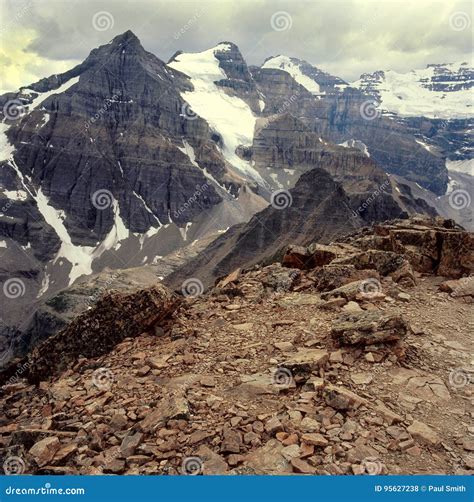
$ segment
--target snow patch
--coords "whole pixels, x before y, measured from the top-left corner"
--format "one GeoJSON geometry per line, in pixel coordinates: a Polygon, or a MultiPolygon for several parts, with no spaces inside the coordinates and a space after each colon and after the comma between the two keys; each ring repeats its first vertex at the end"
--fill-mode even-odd
{"type": "Polygon", "coordinates": [[[468,174],[474,177],[474,159],[454,160],[446,159],[446,167],[449,171],[453,171],[461,173],[468,174]]]}
{"type": "Polygon", "coordinates": [[[280,55],[280,56],[275,57],[268,60],[263,64],[262,68],[270,68],[282,70],[286,72],[298,83],[304,87],[313,94],[319,94],[321,93],[319,85],[314,80],[301,72],[300,65],[289,57],[280,55]]]}
{"type": "Polygon", "coordinates": [[[415,139],[416,143],[420,144],[421,146],[429,152],[433,152],[434,150],[431,146],[416,138],[415,139]]]}
{"type": "Polygon", "coordinates": [[[41,287],[36,297],[37,298],[39,298],[45,294],[49,287],[50,278],[48,274],[46,272],[44,276],[44,278],[43,276],[41,287]]]}
{"type": "Polygon", "coordinates": [[[70,79],[64,83],[58,88],[54,90],[48,91],[41,93],[37,93],[39,92],[29,89],[21,89],[21,92],[34,93],[38,94],[28,106],[28,111],[30,112],[35,109],[49,97],[56,94],[60,94],[64,92],[70,88],[70,87],[78,82],[80,77],[78,76],[70,79]]]}
{"type": "Polygon", "coordinates": [[[206,168],[201,168],[197,162],[195,158],[195,154],[194,149],[187,141],[183,139],[183,147],[178,147],[179,150],[186,155],[187,155],[190,161],[194,166],[199,168],[205,176],[207,178],[211,181],[216,185],[226,192],[230,194],[230,191],[223,185],[219,184],[212,174],[208,172],[206,168]]]}
{"type": "Polygon", "coordinates": [[[185,226],[183,227],[178,227],[179,230],[182,238],[186,243],[187,237],[187,233],[192,224],[192,222],[187,222],[185,226]]]}
{"type": "Polygon", "coordinates": [[[4,190],[3,193],[9,200],[16,201],[23,201],[27,199],[28,198],[28,194],[23,190],[18,190],[10,191],[4,190]]]}
{"type": "Polygon", "coordinates": [[[368,157],[370,157],[370,154],[366,145],[362,141],[354,139],[351,139],[339,144],[339,146],[343,146],[345,148],[353,148],[358,150],[368,157]]]}
{"type": "Polygon", "coordinates": [[[57,262],[61,263],[61,258],[67,260],[72,266],[69,276],[69,286],[79,277],[83,275],[90,275],[92,272],[92,264],[94,260],[102,255],[102,253],[110,249],[119,249],[121,241],[127,238],[130,234],[121,217],[118,201],[114,200],[112,205],[112,209],[114,214],[114,223],[108,234],[100,244],[96,247],[74,245],[64,224],[65,216],[64,211],[56,209],[50,205],[48,197],[44,194],[40,188],[35,198],[37,203],[38,209],[47,223],[54,229],[61,241],[61,246],[55,258],[53,263],[57,262]]]}
{"type": "Polygon", "coordinates": [[[6,160],[10,158],[14,152],[14,148],[12,144],[8,140],[6,133],[10,126],[2,122],[0,124],[0,161],[6,160]]]}

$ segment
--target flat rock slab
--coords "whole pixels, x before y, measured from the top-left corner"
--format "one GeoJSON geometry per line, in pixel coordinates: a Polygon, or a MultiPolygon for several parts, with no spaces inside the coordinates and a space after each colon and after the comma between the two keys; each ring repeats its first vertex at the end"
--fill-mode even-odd
{"type": "Polygon", "coordinates": [[[439,287],[440,290],[446,292],[450,293],[451,296],[456,297],[470,296],[474,296],[474,278],[473,276],[467,277],[456,280],[451,280],[443,282],[439,287]]]}
{"type": "Polygon", "coordinates": [[[292,472],[292,467],[289,461],[283,455],[284,446],[277,439],[271,439],[263,446],[246,455],[245,460],[246,467],[256,474],[287,474],[292,472]]]}
{"type": "Polygon", "coordinates": [[[277,395],[278,393],[297,387],[290,373],[279,372],[277,368],[274,372],[264,374],[260,373],[249,375],[243,375],[240,377],[242,383],[233,389],[231,392],[248,397],[252,397],[260,395],[271,394],[277,395]]]}
{"type": "Polygon", "coordinates": [[[415,439],[428,444],[434,446],[440,443],[440,438],[438,434],[432,428],[425,424],[416,420],[406,429],[410,434],[415,439]]]}
{"type": "Polygon", "coordinates": [[[278,299],[277,304],[283,307],[304,306],[310,306],[312,305],[319,306],[325,303],[318,295],[311,294],[297,293],[291,293],[286,295],[282,298],[278,299]]]}
{"type": "Polygon", "coordinates": [[[352,345],[370,345],[382,343],[398,341],[405,337],[409,331],[409,324],[402,316],[378,311],[366,311],[358,313],[346,313],[341,315],[334,321],[331,333],[333,337],[343,344],[352,345]]]}
{"type": "Polygon", "coordinates": [[[325,365],[329,358],[328,352],[320,349],[300,349],[300,350],[285,360],[280,366],[289,370],[293,376],[305,376],[309,378],[312,372],[317,370],[321,367],[325,365]]]}
{"type": "Polygon", "coordinates": [[[328,384],[323,389],[323,397],[327,405],[338,410],[344,410],[355,409],[362,405],[369,405],[368,401],[355,393],[344,387],[328,384]]]}
{"type": "Polygon", "coordinates": [[[182,395],[168,395],[161,400],[155,409],[151,410],[148,414],[139,424],[139,428],[144,432],[150,433],[157,429],[165,426],[167,421],[173,419],[188,419],[190,412],[188,402],[182,395]]]}

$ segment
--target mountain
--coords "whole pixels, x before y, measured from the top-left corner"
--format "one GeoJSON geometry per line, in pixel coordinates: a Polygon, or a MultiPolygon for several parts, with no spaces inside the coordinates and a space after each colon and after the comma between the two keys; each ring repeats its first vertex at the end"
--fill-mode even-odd
{"type": "Polygon", "coordinates": [[[247,267],[279,255],[289,243],[304,244],[314,241],[328,242],[336,236],[348,233],[362,225],[361,218],[353,215],[348,198],[343,189],[324,169],[316,168],[301,176],[293,190],[279,193],[272,204],[256,215],[246,224],[236,225],[215,240],[196,257],[164,279],[165,284],[180,290],[186,281],[193,278],[207,287],[212,286],[216,278],[226,275],[240,267],[247,267]]]}
{"type": "Polygon", "coordinates": [[[2,157],[0,176],[3,212],[0,222],[2,241],[2,276],[5,281],[12,276],[17,278],[23,293],[2,317],[7,323],[16,317],[21,304],[27,307],[36,297],[52,293],[71,284],[82,275],[100,271],[103,267],[123,268],[147,263],[186,244],[246,219],[266,204],[262,198],[246,188],[249,184],[236,167],[228,162],[219,145],[219,140],[206,121],[198,115],[188,115],[189,105],[181,96],[193,89],[188,77],[144,50],[136,36],[129,31],[109,43],[94,50],[82,64],[61,75],[56,75],[1,97],[4,114],[2,125],[2,157]]]}
{"type": "Polygon", "coordinates": [[[445,193],[448,179],[444,158],[440,152],[427,150],[416,140],[415,131],[403,123],[398,122],[378,111],[375,98],[353,87],[349,87],[341,80],[331,76],[314,67],[311,72],[308,63],[296,59],[279,56],[268,60],[259,68],[251,68],[253,76],[265,98],[264,114],[287,112],[303,121],[315,132],[327,140],[338,144],[356,140],[364,144],[372,158],[387,172],[405,177],[440,195],[445,193]],[[326,91],[315,94],[315,88],[309,82],[326,91]],[[282,90],[286,98],[281,98],[282,90]],[[304,85],[297,82],[298,77],[304,85]]]}
{"type": "MultiPolygon", "coordinates": [[[[0,124],[0,251],[2,258],[0,276],[9,301],[1,313],[0,332],[33,340],[41,338],[39,331],[52,332],[61,321],[44,305],[64,290],[105,270],[149,268],[160,278],[175,269],[173,254],[182,249],[200,246],[230,229],[226,239],[269,205],[277,193],[291,191],[301,177],[306,182],[323,168],[341,188],[344,200],[360,224],[421,213],[433,216],[436,199],[422,194],[444,194],[449,180],[442,152],[429,150],[418,139],[416,126],[386,116],[364,117],[360,109],[372,97],[306,62],[284,56],[270,57],[261,67],[249,66],[235,44],[227,41],[200,53],[177,53],[166,63],[145,50],[130,30],[92,51],[83,63],[64,73],[52,76],[0,97],[2,116],[0,124]]],[[[319,232],[302,226],[313,239],[328,238],[348,228],[343,216],[333,229],[319,232]]],[[[286,234],[288,222],[281,213],[274,213],[271,225],[286,234]]],[[[272,239],[264,238],[256,256],[267,257],[272,239]]],[[[302,201],[311,195],[299,184],[295,198],[302,201]]],[[[326,212],[302,213],[314,224],[326,212]]],[[[230,240],[226,247],[234,257],[240,252],[230,240]]]]}
{"type": "Polygon", "coordinates": [[[429,151],[437,151],[447,158],[446,167],[454,171],[463,171],[473,174],[472,159],[474,151],[471,140],[474,114],[472,94],[474,85],[474,68],[466,62],[447,64],[430,64],[425,69],[415,70],[403,74],[392,71],[378,71],[371,74],[362,74],[359,80],[349,84],[365,93],[374,96],[382,113],[389,115],[412,129],[419,143],[429,151]]]}
{"type": "Polygon", "coordinates": [[[473,92],[474,84],[474,68],[465,61],[447,64],[430,64],[424,69],[413,70],[406,73],[400,73],[390,70],[364,74],[356,81],[349,85],[375,98],[380,114],[391,118],[411,132],[417,143],[428,151],[445,159],[445,163],[448,174],[448,185],[444,192],[435,191],[439,198],[434,200],[430,192],[423,193],[424,185],[415,187],[422,197],[441,214],[446,217],[454,217],[467,228],[473,228],[472,212],[465,211],[461,213],[449,204],[449,198],[453,190],[461,190],[468,193],[474,193],[474,150],[472,140],[472,132],[474,125],[473,92]]]}
{"type": "Polygon", "coordinates": [[[347,83],[338,77],[329,74],[303,60],[297,58],[280,55],[279,56],[267,58],[261,67],[265,69],[273,68],[282,70],[291,75],[296,82],[306,88],[308,91],[317,96],[335,92],[340,86],[344,87],[347,83]]]}
{"type": "Polygon", "coordinates": [[[423,117],[431,119],[464,119],[473,117],[472,90],[474,83],[474,68],[470,67],[467,62],[448,64],[430,64],[425,69],[415,70],[405,73],[399,73],[392,70],[362,74],[359,80],[352,82],[349,86],[357,88],[367,94],[376,96],[382,110],[404,117],[423,117]]]}

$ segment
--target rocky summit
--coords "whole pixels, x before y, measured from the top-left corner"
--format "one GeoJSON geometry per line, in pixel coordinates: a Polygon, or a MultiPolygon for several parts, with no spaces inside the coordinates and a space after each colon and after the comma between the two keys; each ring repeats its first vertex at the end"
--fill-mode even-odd
{"type": "Polygon", "coordinates": [[[17,463],[25,473],[49,474],[397,474],[432,473],[469,474],[474,467],[472,433],[472,310],[473,236],[448,219],[417,217],[357,228],[326,243],[287,244],[278,260],[240,267],[221,277],[206,293],[197,288],[180,298],[160,285],[129,291],[108,292],[95,304],[2,373],[0,435],[0,457],[4,470],[17,463]]]}

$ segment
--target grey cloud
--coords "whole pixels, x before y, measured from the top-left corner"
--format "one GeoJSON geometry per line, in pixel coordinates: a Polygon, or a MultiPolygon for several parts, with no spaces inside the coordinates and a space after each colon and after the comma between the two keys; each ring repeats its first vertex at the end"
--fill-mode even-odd
{"type": "MultiPolygon", "coordinates": [[[[355,80],[362,72],[391,68],[401,71],[424,66],[428,63],[453,61],[466,59],[472,51],[471,29],[455,30],[450,25],[450,16],[457,12],[464,13],[472,26],[472,5],[470,1],[443,2],[423,0],[412,1],[328,0],[301,1],[241,0],[190,1],[115,0],[111,1],[69,0],[61,2],[48,0],[26,0],[26,5],[31,5],[21,17],[21,28],[36,30],[37,36],[27,49],[42,57],[53,60],[83,60],[94,47],[106,43],[116,35],[129,29],[135,32],[146,49],[166,61],[176,50],[197,51],[206,49],[224,40],[235,41],[250,64],[261,64],[266,57],[279,54],[301,57],[348,80],[355,80]],[[286,11],[291,17],[291,29],[275,32],[270,23],[271,15],[278,11],[286,11]],[[100,31],[94,28],[92,21],[94,15],[101,11],[109,12],[114,20],[111,29],[100,31]]],[[[14,18],[23,5],[19,1],[3,1],[2,8],[8,19],[14,18]]]]}

